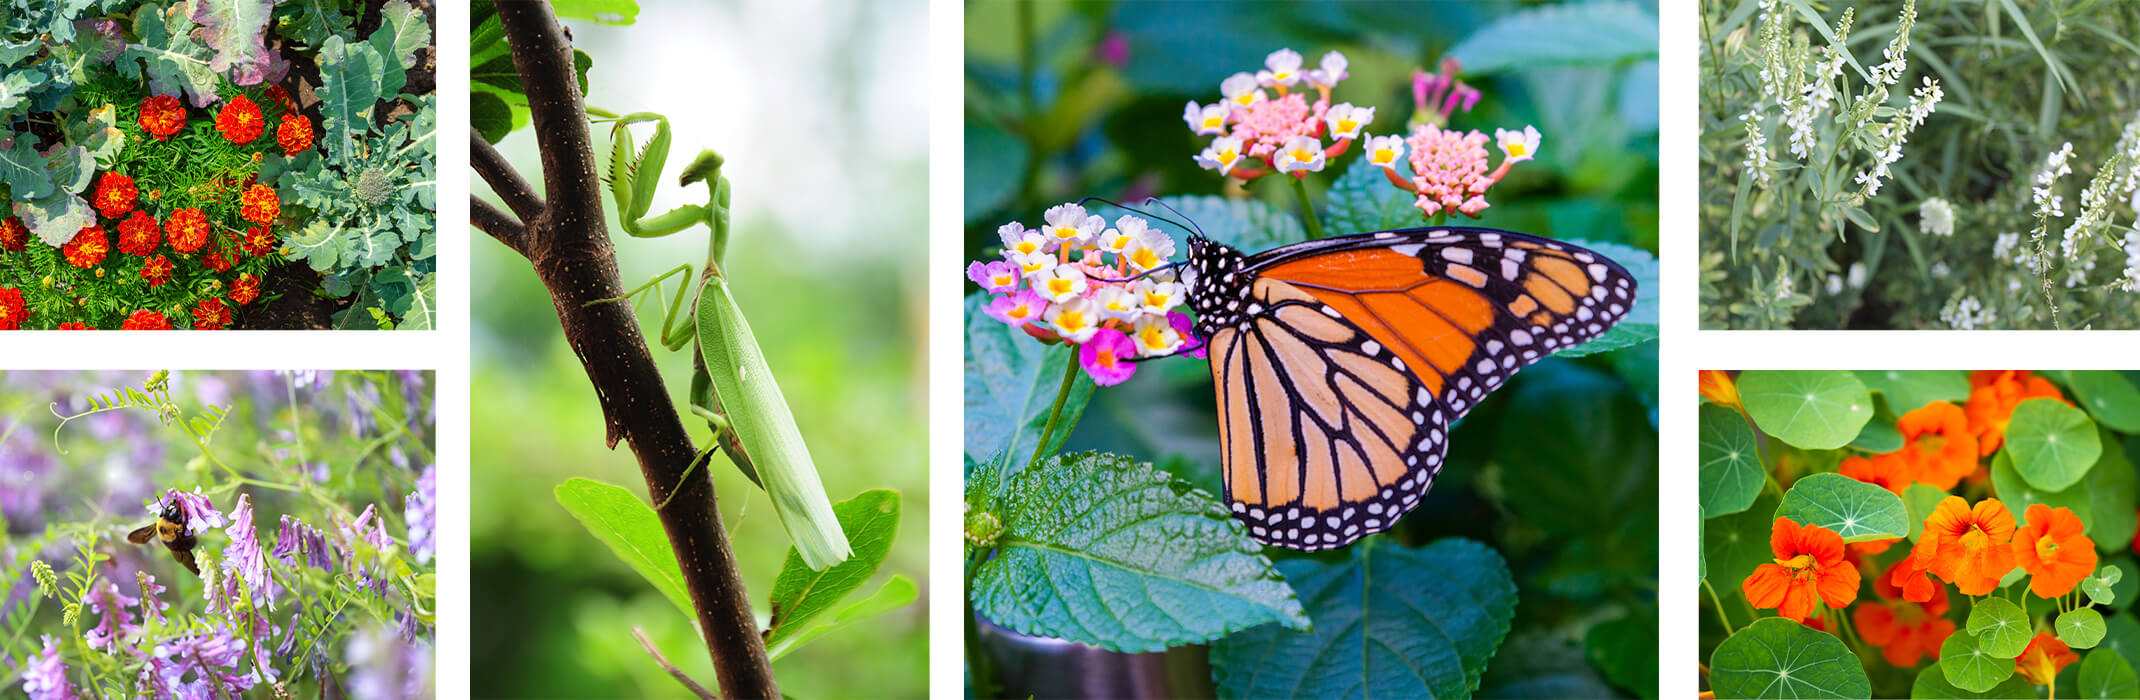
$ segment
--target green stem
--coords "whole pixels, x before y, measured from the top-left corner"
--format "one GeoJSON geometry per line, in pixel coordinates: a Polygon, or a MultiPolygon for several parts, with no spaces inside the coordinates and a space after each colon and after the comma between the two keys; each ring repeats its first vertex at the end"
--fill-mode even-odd
{"type": "Polygon", "coordinates": [[[1312,204],[1309,193],[1305,184],[1305,179],[1286,175],[1287,179],[1291,180],[1291,188],[1299,202],[1303,220],[1307,230],[1308,238],[1312,240],[1324,237],[1322,226],[1312,204]]]}
{"type": "Polygon", "coordinates": [[[1434,215],[1434,226],[1439,227],[1445,225],[1448,218],[1448,209],[1446,207],[1434,215]]]}
{"type": "Polygon", "coordinates": [[[1057,428],[1068,395],[1073,387],[1079,367],[1075,357],[1076,347],[1065,344],[1071,354],[1066,363],[1066,372],[1042,434],[1032,457],[1029,461],[1029,468],[1040,460],[1044,456],[1048,444],[1057,428]]]}
{"type": "Polygon", "coordinates": [[[1720,597],[1709,582],[1705,578],[1701,583],[1707,592],[1718,615],[1720,624],[1724,627],[1727,637],[1736,632],[1729,621],[1720,597]]]}
{"type": "Polygon", "coordinates": [[[979,561],[984,560],[988,554],[984,552],[968,560],[966,569],[964,610],[965,616],[965,648],[968,672],[974,697],[981,698],[995,697],[991,663],[980,640],[977,617],[972,604],[972,588],[979,561]]]}

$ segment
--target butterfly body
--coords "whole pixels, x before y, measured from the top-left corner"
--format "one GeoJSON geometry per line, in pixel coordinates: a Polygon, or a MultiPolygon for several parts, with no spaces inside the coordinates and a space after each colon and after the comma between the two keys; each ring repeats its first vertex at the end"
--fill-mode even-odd
{"type": "Polygon", "coordinates": [[[1228,506],[1258,542],[1306,550],[1334,548],[1388,528],[1423,497],[1444,462],[1450,426],[1517,369],[1603,333],[1633,308],[1636,286],[1624,268],[1592,250],[1533,235],[1475,227],[1431,227],[1366,233],[1305,242],[1249,255],[1199,236],[1191,237],[1185,281],[1215,379],[1228,506]]]}

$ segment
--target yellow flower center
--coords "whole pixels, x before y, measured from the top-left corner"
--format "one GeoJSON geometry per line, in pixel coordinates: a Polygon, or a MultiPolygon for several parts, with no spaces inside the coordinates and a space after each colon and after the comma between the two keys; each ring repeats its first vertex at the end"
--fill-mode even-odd
{"type": "Polygon", "coordinates": [[[1314,155],[1311,151],[1296,148],[1290,154],[1291,158],[1296,161],[1303,163],[1312,162],[1314,155]]]}
{"type": "Polygon", "coordinates": [[[1353,131],[1358,128],[1358,121],[1351,119],[1341,119],[1338,123],[1338,131],[1342,133],[1348,133],[1353,131]]]}
{"type": "Polygon", "coordinates": [[[1071,332],[1079,331],[1088,325],[1081,312],[1072,311],[1063,313],[1057,317],[1056,325],[1066,331],[1071,332]]]}
{"type": "Polygon", "coordinates": [[[1800,554],[1788,559],[1778,558],[1773,561],[1778,564],[1793,571],[1794,573],[1803,571],[1810,568],[1814,565],[1814,558],[1809,554],[1800,554]]]}
{"type": "Polygon", "coordinates": [[[1973,550],[1980,550],[1990,546],[1990,535],[1979,525],[1972,524],[1959,540],[1963,545],[1973,550]]]}
{"type": "Polygon", "coordinates": [[[1393,149],[1385,148],[1375,150],[1372,162],[1379,164],[1385,164],[1393,162],[1395,157],[1395,153],[1393,149]]]}
{"type": "Polygon", "coordinates": [[[1124,296],[1118,296],[1107,304],[1107,309],[1114,311],[1126,311],[1132,308],[1134,302],[1132,298],[1124,296]]]}
{"type": "Polygon", "coordinates": [[[1223,125],[1224,115],[1213,117],[1206,117],[1203,121],[1204,128],[1211,129],[1218,129],[1223,125]]]}
{"type": "Polygon", "coordinates": [[[1230,166],[1239,156],[1237,151],[1233,149],[1222,150],[1218,155],[1216,159],[1220,164],[1230,166]]]}
{"type": "Polygon", "coordinates": [[[1043,267],[1045,263],[1038,261],[1028,262],[1021,265],[1023,272],[1030,274],[1039,270],[1043,267]]]}
{"type": "Polygon", "coordinates": [[[1056,238],[1066,240],[1075,238],[1079,233],[1079,228],[1068,226],[1058,226],[1053,228],[1051,232],[1056,238]]]}
{"type": "Polygon", "coordinates": [[[1278,72],[1274,72],[1273,76],[1274,80],[1282,82],[1292,79],[1293,74],[1288,71],[1282,71],[1278,72]]]}
{"type": "Polygon", "coordinates": [[[1931,453],[1937,453],[1943,449],[1946,441],[1944,435],[1939,433],[1927,433],[1919,436],[1918,441],[1919,446],[1925,451],[1931,453]]]}
{"type": "Polygon", "coordinates": [[[1131,262],[1141,268],[1149,268],[1156,264],[1158,261],[1152,249],[1148,248],[1140,248],[1131,254],[1131,262]]]}
{"type": "Polygon", "coordinates": [[[1527,145],[1520,142],[1510,144],[1507,150],[1511,156],[1519,157],[1524,156],[1529,154],[1527,145]]]}
{"type": "Polygon", "coordinates": [[[1111,352],[1103,351],[1098,353],[1096,363],[1102,367],[1110,369],[1114,368],[1116,364],[1116,356],[1111,352]]]}
{"type": "Polygon", "coordinates": [[[1059,296],[1070,293],[1073,289],[1074,280],[1065,278],[1057,278],[1048,281],[1048,289],[1052,295],[1059,296]]]}
{"type": "Polygon", "coordinates": [[[2049,560],[2055,557],[2060,548],[2059,544],[2049,534],[2039,538],[2035,546],[2037,557],[2041,560],[2049,560]]]}
{"type": "Polygon", "coordinates": [[[1020,254],[1030,254],[1038,251],[1039,247],[1038,243],[1030,241],[1020,241],[1013,250],[1020,254]]]}
{"type": "Polygon", "coordinates": [[[1147,292],[1145,295],[1145,305],[1156,308],[1165,308],[1170,300],[1171,295],[1154,292],[1147,292]]]}
{"type": "Polygon", "coordinates": [[[1238,103],[1244,106],[1250,105],[1254,103],[1254,97],[1256,93],[1252,92],[1248,92],[1236,97],[1234,100],[1238,103]]]}
{"type": "Polygon", "coordinates": [[[1031,315],[1032,312],[1030,306],[1021,304],[1013,307],[1007,312],[1008,316],[1015,319],[1024,319],[1031,315]]]}
{"type": "Polygon", "coordinates": [[[1147,326],[1139,332],[1139,339],[1145,347],[1156,350],[1165,347],[1163,329],[1158,326],[1147,326]]]}

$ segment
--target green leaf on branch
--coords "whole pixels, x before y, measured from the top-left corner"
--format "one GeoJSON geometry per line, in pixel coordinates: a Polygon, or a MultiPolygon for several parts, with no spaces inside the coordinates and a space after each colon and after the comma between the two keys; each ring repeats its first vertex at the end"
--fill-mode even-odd
{"type": "Polygon", "coordinates": [[[1469,34],[1464,40],[1448,50],[1447,55],[1460,61],[1463,74],[1477,76],[1508,70],[1527,70],[1549,66],[1586,66],[1619,64],[1658,56],[1658,21],[1654,13],[1632,2],[1609,1],[1549,6],[1510,13],[1469,34]]]}
{"type": "Polygon", "coordinates": [[[1719,698],[1869,698],[1872,690],[1863,666],[1840,639],[1788,619],[1768,617],[1745,626],[1718,645],[1710,657],[1711,688],[1719,698]]]}
{"type": "Polygon", "coordinates": [[[2013,602],[1994,596],[1975,601],[1966,621],[1965,633],[1978,637],[1978,647],[1985,653],[1996,658],[2011,659],[2021,655],[2034,635],[2027,613],[2013,602]]]}
{"type": "Polygon", "coordinates": [[[1759,429],[1791,445],[1804,449],[1832,449],[1845,446],[1855,439],[1872,416],[1872,403],[1868,388],[1851,373],[1843,371],[1745,371],[1738,380],[1743,404],[1759,429]]]}
{"type": "Polygon", "coordinates": [[[816,619],[866,583],[876,572],[888,554],[900,522],[900,493],[889,489],[874,489],[833,505],[834,514],[853,551],[848,559],[821,571],[813,571],[794,548],[790,547],[781,571],[775,581],[771,599],[772,618],[768,625],[766,643],[769,650],[782,649],[815,624],[816,619]]]}
{"type": "Polygon", "coordinates": [[[2080,664],[2079,677],[2080,698],[2129,698],[2140,697],[2140,678],[2121,654],[2099,651],[2086,655],[2080,664]]]}
{"type": "Polygon", "coordinates": [[[1735,409],[1707,403],[1700,405],[1698,419],[1700,479],[1700,502],[1706,517],[1716,517],[1744,511],[1760,493],[1766,478],[1758,450],[1756,434],[1735,409]]]}
{"type": "MultiPolygon", "coordinates": [[[[978,462],[1004,452],[1021,464],[1033,456],[1064,384],[1064,376],[1076,363],[1074,349],[1060,345],[1046,345],[1022,331],[987,315],[984,310],[991,297],[978,291],[965,299],[966,341],[964,369],[965,453],[978,462]]],[[[1045,457],[1059,450],[1086,407],[1096,386],[1089,375],[1077,370],[1049,443],[1041,451],[1045,457]]]]}
{"type": "Polygon", "coordinates": [[[776,660],[823,635],[913,604],[919,597],[919,590],[914,581],[903,575],[895,574],[874,592],[839,609],[829,621],[810,628],[778,645],[768,648],[768,660],[776,660]]]}
{"type": "Polygon", "coordinates": [[[635,0],[553,0],[553,7],[558,17],[585,19],[612,25],[633,25],[640,10],[635,0]]]}
{"type": "Polygon", "coordinates": [[[2095,647],[2106,634],[2106,623],[2101,614],[2092,607],[2083,607],[2060,614],[2054,624],[2058,639],[2074,649],[2087,649],[2095,647]]]}
{"type": "Polygon", "coordinates": [[[1893,539],[1906,536],[1910,530],[1907,512],[1900,497],[1882,487],[1835,473],[1820,473],[1801,478],[1785,494],[1774,515],[1779,518],[1786,518],[1803,525],[1818,525],[1835,532],[1847,543],[1893,539]]]}
{"type": "Polygon", "coordinates": [[[975,611],[998,625],[1024,634],[1056,637],[1117,651],[1158,651],[1185,644],[1204,642],[1274,621],[1292,629],[1307,629],[1310,622],[1293,590],[1217,498],[1146,464],[1118,456],[1091,452],[1059,455],[1007,476],[1007,488],[991,497],[987,511],[1001,519],[1001,533],[976,569],[971,593],[975,611]]]}
{"type": "Polygon", "coordinates": [[[2001,657],[1984,649],[1979,637],[1969,634],[1950,634],[1940,648],[1937,665],[1948,682],[1965,691],[1982,693],[2015,676],[2015,664],[2012,657],[2001,657]]]}
{"type": "Polygon", "coordinates": [[[1962,402],[1968,398],[1970,391],[1967,375],[1959,371],[1935,370],[1883,370],[1879,371],[1857,371],[1852,373],[1871,390],[1885,396],[1889,407],[1899,416],[1937,401],[1962,402]]]}
{"type": "Polygon", "coordinates": [[[1415,550],[1375,537],[1348,549],[1345,560],[1290,559],[1278,565],[1306,602],[1316,627],[1311,631],[1266,625],[1219,639],[1211,648],[1212,676],[1222,697],[1465,697],[1477,689],[1482,674],[1509,631],[1518,593],[1505,562],[1495,550],[1473,540],[1447,537],[1415,550]]]}
{"type": "Polygon", "coordinates": [[[666,533],[654,511],[630,491],[618,486],[594,480],[576,477],[559,484],[554,490],[558,502],[594,536],[673,603],[687,620],[697,621],[697,616],[686,591],[683,577],[666,533]]]}

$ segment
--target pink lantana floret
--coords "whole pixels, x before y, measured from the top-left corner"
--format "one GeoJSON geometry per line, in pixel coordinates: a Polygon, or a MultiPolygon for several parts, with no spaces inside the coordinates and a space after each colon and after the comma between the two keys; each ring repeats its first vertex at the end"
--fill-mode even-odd
{"type": "Polygon", "coordinates": [[[1014,291],[1022,276],[1019,266],[1003,261],[984,263],[976,261],[969,265],[967,272],[969,278],[991,294],[1000,294],[1014,291]]]}
{"type": "Polygon", "coordinates": [[[1015,294],[996,297],[984,310],[991,317],[1015,327],[1022,327],[1043,317],[1050,302],[1030,289],[1024,289],[1015,294]]]}
{"type": "Polygon", "coordinates": [[[1080,364],[1099,386],[1110,386],[1119,384],[1134,375],[1137,367],[1128,360],[1138,356],[1137,346],[1128,336],[1113,328],[1102,328],[1082,344],[1079,350],[1080,364]]]}
{"type": "Polygon", "coordinates": [[[1417,127],[1406,141],[1413,173],[1411,189],[1419,195],[1414,205],[1430,216],[1447,209],[1475,216],[1489,206],[1482,196],[1496,180],[1488,172],[1487,136],[1476,131],[1460,132],[1429,124],[1417,127]]]}

